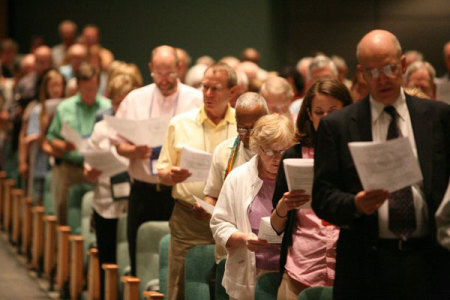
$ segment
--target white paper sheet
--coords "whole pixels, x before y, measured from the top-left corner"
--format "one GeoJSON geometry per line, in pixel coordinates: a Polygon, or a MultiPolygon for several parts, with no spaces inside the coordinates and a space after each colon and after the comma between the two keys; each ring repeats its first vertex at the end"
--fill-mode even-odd
{"type": "Polygon", "coordinates": [[[396,138],[385,142],[355,142],[349,143],[349,147],[353,160],[364,190],[383,189],[392,192],[419,182],[423,180],[422,174],[417,160],[414,155],[409,141],[407,137],[396,138]]]}
{"type": "Polygon", "coordinates": [[[270,223],[270,216],[261,218],[260,226],[259,229],[258,234],[258,238],[266,240],[270,243],[280,244],[282,242],[283,234],[282,235],[278,235],[273,229],[270,223]]]}
{"type": "MultiPolygon", "coordinates": [[[[283,160],[283,165],[286,177],[288,187],[289,191],[298,190],[305,190],[306,195],[311,195],[314,175],[314,159],[296,159],[292,158],[283,160]]],[[[311,208],[311,201],[309,201],[299,208],[311,208]]]]}
{"type": "Polygon", "coordinates": [[[212,154],[204,151],[200,150],[187,146],[182,148],[181,157],[180,168],[188,170],[192,175],[183,182],[205,182],[208,176],[212,160],[212,154]]]}
{"type": "Polygon", "coordinates": [[[83,139],[78,132],[77,132],[71,127],[67,123],[63,122],[61,131],[61,135],[65,140],[70,142],[75,146],[78,151],[80,151],[87,148],[87,140],[83,139]]]}
{"type": "Polygon", "coordinates": [[[197,197],[194,194],[193,196],[195,201],[200,204],[200,205],[204,210],[210,214],[212,214],[214,209],[214,206],[197,197]]]}
{"type": "Polygon", "coordinates": [[[110,177],[117,174],[127,171],[128,167],[128,161],[122,158],[110,151],[106,150],[85,150],[80,153],[84,156],[85,162],[89,164],[92,167],[101,171],[102,171],[102,176],[106,176],[110,177]]]}
{"type": "Polygon", "coordinates": [[[105,119],[109,126],[114,130],[120,135],[136,145],[146,145],[150,147],[154,147],[161,146],[164,141],[165,135],[170,119],[161,117],[162,118],[154,118],[143,120],[133,120],[121,119],[111,116],[105,116],[105,119]]]}

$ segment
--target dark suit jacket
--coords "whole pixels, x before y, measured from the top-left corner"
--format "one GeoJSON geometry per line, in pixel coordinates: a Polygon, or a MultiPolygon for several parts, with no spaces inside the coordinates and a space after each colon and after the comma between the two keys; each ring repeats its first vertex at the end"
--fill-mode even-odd
{"type": "MultiPolygon", "coordinates": [[[[374,269],[374,252],[377,248],[378,234],[378,214],[357,216],[354,201],[354,196],[363,189],[351,157],[347,143],[354,141],[372,141],[370,102],[367,96],[365,99],[322,118],[317,133],[317,143],[315,149],[315,176],[313,189],[312,206],[317,215],[321,218],[342,227],[337,248],[337,258],[335,288],[335,295],[352,295],[356,298],[362,299],[366,298],[364,292],[371,284],[367,281],[374,269]]],[[[406,95],[406,102],[410,116],[415,139],[420,167],[424,178],[423,183],[423,188],[425,200],[428,206],[430,226],[433,235],[435,235],[435,222],[434,215],[443,197],[449,180],[450,168],[450,106],[439,102],[417,98],[406,95]]]]}

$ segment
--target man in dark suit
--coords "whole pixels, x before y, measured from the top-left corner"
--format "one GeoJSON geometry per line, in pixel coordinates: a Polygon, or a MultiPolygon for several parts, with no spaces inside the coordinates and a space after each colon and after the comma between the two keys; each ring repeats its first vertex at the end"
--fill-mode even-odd
{"type": "Polygon", "coordinates": [[[312,206],[318,217],[341,227],[337,248],[336,275],[334,289],[334,299],[450,299],[447,293],[450,285],[449,274],[449,253],[437,245],[434,213],[441,202],[449,180],[450,168],[450,106],[443,103],[411,97],[402,91],[402,75],[405,70],[405,58],[401,54],[401,45],[392,33],[382,30],[374,30],[365,35],[359,43],[357,49],[358,67],[367,82],[370,95],[363,100],[323,118],[318,128],[315,152],[315,173],[312,206]],[[363,191],[347,143],[354,141],[382,141],[400,136],[407,136],[419,163],[423,176],[423,181],[394,193],[381,190],[363,191]]]}

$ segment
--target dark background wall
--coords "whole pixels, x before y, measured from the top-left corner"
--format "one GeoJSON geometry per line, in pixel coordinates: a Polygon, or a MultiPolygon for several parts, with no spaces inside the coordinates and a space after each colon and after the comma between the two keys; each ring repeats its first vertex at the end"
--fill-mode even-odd
{"type": "Polygon", "coordinates": [[[79,25],[79,29],[89,23],[97,24],[101,29],[103,45],[111,50],[118,59],[138,64],[146,82],[150,80],[146,65],[152,48],[163,43],[185,48],[194,60],[200,56],[207,54],[216,59],[226,55],[238,56],[243,48],[251,46],[259,49],[262,55],[262,67],[272,70],[278,70],[286,64],[294,64],[300,57],[322,51],[329,55],[338,54],[346,59],[352,70],[357,62],[354,55],[356,44],[363,34],[371,29],[381,27],[392,31],[398,36],[405,50],[416,49],[424,53],[426,58],[435,66],[439,74],[443,73],[442,47],[450,38],[450,0],[367,0],[363,1],[347,0],[308,0],[240,0],[214,1],[194,0],[186,1],[164,0],[133,0],[129,1],[115,0],[106,1],[42,0],[38,1],[10,0],[3,7],[8,10],[7,34],[18,41],[22,52],[27,52],[32,35],[42,35],[50,46],[58,43],[57,26],[62,19],[71,19],[79,25]]]}

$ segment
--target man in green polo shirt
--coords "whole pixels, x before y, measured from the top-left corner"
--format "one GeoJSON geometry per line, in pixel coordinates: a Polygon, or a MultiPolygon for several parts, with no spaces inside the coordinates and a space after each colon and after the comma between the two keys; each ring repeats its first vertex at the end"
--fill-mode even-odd
{"type": "Polygon", "coordinates": [[[97,112],[111,107],[110,100],[97,94],[99,83],[99,74],[97,70],[87,63],[83,63],[80,67],[76,75],[79,92],[74,96],[65,100],[60,104],[48,130],[47,138],[55,151],[61,153],[61,165],[58,173],[58,187],[57,198],[58,206],[57,211],[58,223],[62,225],[67,224],[67,209],[68,191],[71,186],[77,183],[83,182],[83,158],[79,152],[75,150],[75,146],[68,141],[65,141],[61,134],[63,123],[65,123],[71,127],[83,137],[88,137],[92,132],[96,119],[97,112]]]}

